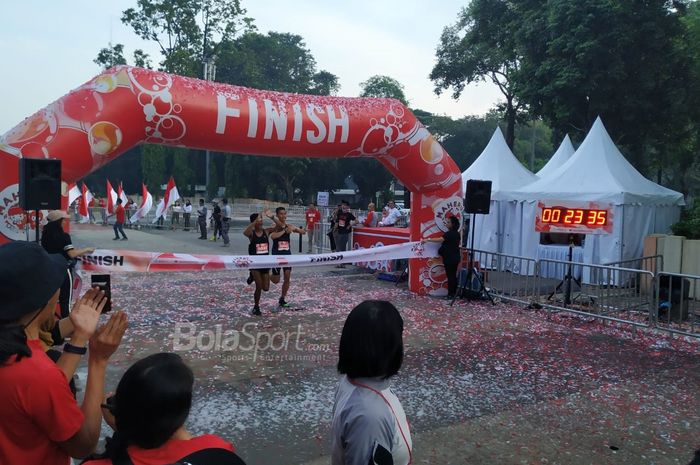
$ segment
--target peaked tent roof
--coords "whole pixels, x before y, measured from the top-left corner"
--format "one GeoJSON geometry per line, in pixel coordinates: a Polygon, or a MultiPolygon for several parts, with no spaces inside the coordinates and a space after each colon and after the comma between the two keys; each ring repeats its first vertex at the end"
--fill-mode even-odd
{"type": "Polygon", "coordinates": [[[567,161],[568,161],[575,152],[575,150],[567,133],[556,152],[552,156],[545,166],[538,171],[536,175],[541,178],[545,177],[550,174],[567,161]]]}
{"type": "Polygon", "coordinates": [[[479,156],[462,174],[463,188],[466,192],[466,183],[468,179],[487,180],[492,181],[492,199],[497,200],[501,199],[500,192],[519,188],[538,180],[537,176],[527,169],[521,163],[513,154],[509,148],[499,127],[497,127],[487,145],[479,156]]]}
{"type": "Polygon", "coordinates": [[[654,183],[643,176],[628,162],[617,148],[607,132],[600,118],[598,117],[580,147],[568,161],[545,177],[533,183],[505,194],[509,198],[516,200],[569,200],[609,202],[617,205],[626,204],[667,205],[684,205],[682,194],[654,183]]]}

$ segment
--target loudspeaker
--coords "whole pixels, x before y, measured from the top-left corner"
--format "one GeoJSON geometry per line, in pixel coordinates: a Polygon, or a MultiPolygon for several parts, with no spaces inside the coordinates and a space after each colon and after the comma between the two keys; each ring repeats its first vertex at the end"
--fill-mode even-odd
{"type": "Polygon", "coordinates": [[[411,192],[407,189],[404,186],[404,195],[403,193],[404,201],[404,208],[406,209],[410,209],[411,207],[411,192]]]}
{"type": "Polygon", "coordinates": [[[52,210],[61,208],[61,160],[49,159],[21,158],[19,164],[19,197],[20,207],[26,211],[37,210],[52,210]]]}
{"type": "Polygon", "coordinates": [[[480,180],[468,180],[466,186],[465,208],[465,212],[469,214],[488,214],[490,211],[490,205],[492,181],[480,180]]]}

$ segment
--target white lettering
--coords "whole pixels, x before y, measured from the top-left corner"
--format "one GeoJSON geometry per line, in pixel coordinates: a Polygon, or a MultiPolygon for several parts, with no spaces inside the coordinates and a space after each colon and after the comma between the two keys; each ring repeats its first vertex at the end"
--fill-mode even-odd
{"type": "Polygon", "coordinates": [[[173,344],[173,351],[182,351],[191,350],[195,347],[196,341],[193,335],[196,329],[195,325],[191,323],[177,323],[175,329],[174,339],[173,344]],[[187,341],[184,345],[181,340],[181,339],[184,335],[187,341]]]}
{"type": "Polygon", "coordinates": [[[336,127],[341,127],[341,134],[340,143],[346,143],[348,138],[349,128],[349,120],[346,109],[342,106],[339,106],[340,117],[336,117],[334,109],[331,105],[327,105],[326,110],[328,117],[329,132],[328,133],[328,142],[331,143],[335,142],[336,127]]]}
{"type": "MultiPolygon", "coordinates": [[[[227,106],[226,96],[221,94],[217,94],[217,104],[218,108],[216,134],[224,134],[226,129],[226,117],[240,117],[240,110],[237,108],[227,106]]],[[[230,98],[233,100],[238,100],[238,96],[235,95],[230,98]]]]}
{"type": "Polygon", "coordinates": [[[268,99],[263,99],[265,110],[266,122],[264,135],[264,139],[271,139],[273,130],[276,127],[277,139],[282,141],[286,138],[287,120],[287,112],[283,102],[278,102],[279,109],[268,99]]]}
{"type": "Polygon", "coordinates": [[[255,99],[249,97],[248,101],[249,113],[249,124],[247,136],[250,138],[254,138],[257,136],[258,118],[258,114],[257,103],[255,99]]]}
{"type": "Polygon", "coordinates": [[[321,143],[325,139],[327,132],[326,128],[323,122],[316,113],[316,111],[323,113],[323,109],[312,104],[306,104],[306,111],[309,118],[314,124],[318,130],[318,134],[315,134],[313,130],[307,130],[307,139],[309,143],[316,144],[321,143]]]}
{"type": "Polygon", "coordinates": [[[294,126],[293,141],[297,142],[301,140],[303,121],[301,107],[299,103],[295,103],[293,106],[294,122],[294,126]]]}

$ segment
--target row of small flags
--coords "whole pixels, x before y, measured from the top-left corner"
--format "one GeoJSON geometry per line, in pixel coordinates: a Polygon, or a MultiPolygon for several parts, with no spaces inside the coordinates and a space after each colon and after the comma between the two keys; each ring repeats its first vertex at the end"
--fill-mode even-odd
{"type": "MultiPolygon", "coordinates": [[[[85,223],[89,221],[89,215],[88,206],[94,197],[83,181],[80,189],[75,182],[69,186],[68,197],[68,203],[70,207],[79,197],[81,200],[78,211],[81,223],[85,223]]],[[[167,185],[164,197],[158,203],[156,207],[156,214],[153,223],[157,222],[160,217],[166,218],[169,207],[173,205],[180,197],[179,192],[171,175],[167,185]]],[[[107,215],[111,216],[115,214],[117,202],[117,199],[121,199],[124,207],[127,205],[127,198],[120,181],[116,192],[109,180],[106,180],[106,191],[107,193],[106,204],[107,215]]],[[[148,190],[146,185],[142,183],[142,201],[140,206],[130,218],[130,222],[136,222],[145,217],[149,213],[153,206],[153,198],[148,190]]]]}

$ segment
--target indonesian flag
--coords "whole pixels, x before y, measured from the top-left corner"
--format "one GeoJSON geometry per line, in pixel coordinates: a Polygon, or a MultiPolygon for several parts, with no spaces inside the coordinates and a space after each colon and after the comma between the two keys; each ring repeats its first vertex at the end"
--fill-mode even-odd
{"type": "MultiPolygon", "coordinates": [[[[127,205],[128,201],[127,197],[124,192],[122,186],[122,182],[120,182],[118,188],[118,193],[117,191],[118,196],[122,201],[122,205],[125,206],[127,205]]],[[[116,198],[115,200],[115,205],[116,203],[116,198]]]]}
{"type": "Polygon", "coordinates": [[[117,200],[117,194],[114,190],[109,180],[107,178],[106,183],[107,200],[106,203],[107,212],[110,216],[115,214],[115,207],[117,200]]]}
{"type": "Polygon", "coordinates": [[[180,198],[179,193],[174,181],[174,178],[171,176],[168,182],[165,193],[164,197],[158,204],[156,210],[156,222],[162,215],[165,219],[167,210],[180,198]]]}
{"type": "Polygon", "coordinates": [[[140,208],[134,213],[130,219],[131,222],[134,223],[145,217],[151,209],[153,205],[153,200],[151,194],[149,193],[145,184],[142,184],[142,202],[140,208]]]}
{"type": "Polygon", "coordinates": [[[79,211],[80,217],[81,215],[80,223],[85,223],[89,222],[89,203],[93,200],[93,196],[83,181],[82,186],[81,202],[79,211]]]}
{"type": "Polygon", "coordinates": [[[69,206],[73,204],[81,195],[81,191],[78,187],[76,183],[71,183],[68,188],[68,204],[69,206]]]}

